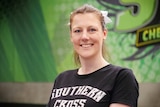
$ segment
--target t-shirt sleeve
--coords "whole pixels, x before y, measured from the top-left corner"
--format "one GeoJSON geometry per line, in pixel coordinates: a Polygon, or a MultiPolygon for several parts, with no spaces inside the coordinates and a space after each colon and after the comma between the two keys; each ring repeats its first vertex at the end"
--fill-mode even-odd
{"type": "Polygon", "coordinates": [[[139,94],[139,90],[138,92],[139,88],[138,83],[134,75],[130,69],[123,69],[121,70],[120,70],[116,78],[116,80],[113,90],[111,97],[111,103],[119,103],[129,105],[131,107],[137,107],[137,102],[139,94]]]}

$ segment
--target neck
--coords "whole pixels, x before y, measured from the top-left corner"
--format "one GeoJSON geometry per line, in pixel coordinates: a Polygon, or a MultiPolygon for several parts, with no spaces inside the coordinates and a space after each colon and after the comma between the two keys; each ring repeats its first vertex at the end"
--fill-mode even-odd
{"type": "Polygon", "coordinates": [[[86,59],[88,60],[80,58],[81,64],[81,66],[78,72],[78,74],[83,75],[84,74],[88,74],[93,72],[109,64],[103,57],[99,58],[98,57],[98,61],[97,59],[90,58],[92,59],[86,59]]]}

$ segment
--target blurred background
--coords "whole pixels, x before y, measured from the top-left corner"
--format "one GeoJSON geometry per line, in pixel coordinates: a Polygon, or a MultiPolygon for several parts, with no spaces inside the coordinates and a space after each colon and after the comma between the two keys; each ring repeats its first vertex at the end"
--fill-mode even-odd
{"type": "Polygon", "coordinates": [[[109,16],[112,20],[112,23],[107,25],[108,31],[108,36],[106,40],[107,49],[110,55],[110,63],[132,69],[140,85],[140,95],[138,103],[138,107],[160,107],[160,13],[160,4],[159,0],[84,0],[0,0],[0,103],[1,107],[17,106],[30,107],[45,107],[49,99],[54,80],[58,74],[66,70],[76,68],[73,61],[73,50],[70,39],[68,23],[70,14],[76,8],[86,3],[94,6],[101,10],[107,10],[109,16]]]}

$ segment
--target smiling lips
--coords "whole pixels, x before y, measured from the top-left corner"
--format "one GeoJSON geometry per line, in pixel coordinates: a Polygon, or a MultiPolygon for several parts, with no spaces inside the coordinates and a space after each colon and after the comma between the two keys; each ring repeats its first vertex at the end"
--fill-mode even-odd
{"type": "Polygon", "coordinates": [[[90,47],[94,45],[95,44],[91,43],[89,44],[80,44],[81,47],[86,48],[90,47]]]}

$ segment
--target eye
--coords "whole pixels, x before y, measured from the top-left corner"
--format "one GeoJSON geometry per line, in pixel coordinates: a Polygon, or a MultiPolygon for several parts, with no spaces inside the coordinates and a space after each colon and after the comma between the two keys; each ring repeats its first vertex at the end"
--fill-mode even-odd
{"type": "Polygon", "coordinates": [[[78,29],[73,31],[75,32],[73,33],[80,33],[82,31],[78,29]]]}
{"type": "Polygon", "coordinates": [[[93,33],[98,30],[94,28],[90,28],[89,31],[89,32],[93,33]]]}

